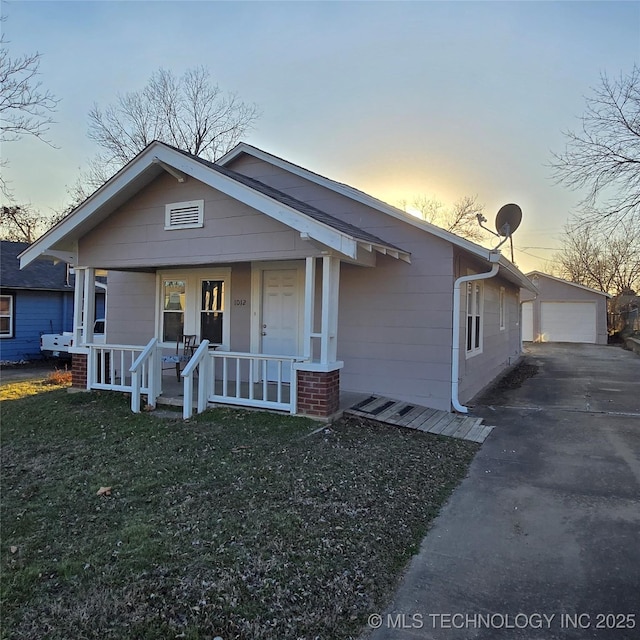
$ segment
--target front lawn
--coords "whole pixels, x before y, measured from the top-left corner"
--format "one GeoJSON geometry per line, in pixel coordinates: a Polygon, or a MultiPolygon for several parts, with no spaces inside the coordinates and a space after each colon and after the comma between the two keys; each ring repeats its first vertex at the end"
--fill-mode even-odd
{"type": "Polygon", "coordinates": [[[432,519],[465,473],[478,445],[391,427],[346,420],[321,430],[317,422],[272,414],[221,409],[209,411],[187,422],[169,411],[133,415],[122,393],[69,394],[59,390],[2,402],[1,610],[3,638],[66,640],[70,638],[134,640],[179,638],[196,639],[342,639],[358,637],[370,613],[383,610],[408,559],[416,550],[432,519]]]}

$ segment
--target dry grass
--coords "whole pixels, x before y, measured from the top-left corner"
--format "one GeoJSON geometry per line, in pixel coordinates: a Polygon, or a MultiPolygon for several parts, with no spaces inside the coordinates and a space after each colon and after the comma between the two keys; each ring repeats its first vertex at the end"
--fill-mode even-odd
{"type": "Polygon", "coordinates": [[[66,387],[71,386],[72,382],[72,372],[65,367],[65,370],[56,369],[52,372],[50,372],[44,381],[44,384],[51,386],[58,387],[66,387]]]}
{"type": "Polygon", "coordinates": [[[35,373],[33,377],[25,380],[7,382],[3,382],[0,386],[0,401],[15,400],[32,396],[56,389],[66,388],[71,386],[71,371],[57,369],[53,372],[46,373],[43,372],[35,373]]]}
{"type": "Polygon", "coordinates": [[[339,422],[321,431],[309,420],[256,412],[212,410],[185,424],[176,413],[132,414],[122,394],[71,394],[58,390],[3,403],[2,458],[2,638],[63,640],[69,638],[135,640],[166,638],[209,639],[242,639],[357,638],[371,612],[382,610],[408,558],[415,552],[430,522],[461,478],[478,447],[474,444],[352,420],[339,422]],[[110,495],[96,495],[101,487],[111,487],[110,495]]]}

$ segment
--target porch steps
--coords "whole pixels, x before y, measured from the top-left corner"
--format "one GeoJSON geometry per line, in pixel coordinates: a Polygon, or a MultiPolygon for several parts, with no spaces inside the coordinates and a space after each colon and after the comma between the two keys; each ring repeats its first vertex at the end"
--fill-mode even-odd
{"type": "Polygon", "coordinates": [[[419,430],[424,432],[482,443],[494,427],[482,424],[482,418],[470,417],[433,409],[387,398],[373,395],[368,398],[345,410],[343,414],[365,418],[387,424],[419,430]]]}

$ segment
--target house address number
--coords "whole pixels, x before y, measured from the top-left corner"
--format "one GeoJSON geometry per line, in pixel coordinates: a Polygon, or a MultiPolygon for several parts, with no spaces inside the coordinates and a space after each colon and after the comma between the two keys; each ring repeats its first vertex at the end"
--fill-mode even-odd
{"type": "Polygon", "coordinates": [[[245,299],[234,299],[233,304],[235,306],[244,306],[247,304],[247,300],[245,299]]]}

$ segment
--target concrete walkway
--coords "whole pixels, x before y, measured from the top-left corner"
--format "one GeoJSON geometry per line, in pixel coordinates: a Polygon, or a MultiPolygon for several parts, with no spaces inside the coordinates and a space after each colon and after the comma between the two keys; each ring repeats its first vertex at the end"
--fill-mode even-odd
{"type": "Polygon", "coordinates": [[[494,639],[562,640],[567,639],[630,640],[640,638],[640,357],[618,347],[544,344],[531,346],[528,361],[538,366],[538,373],[517,389],[488,395],[473,410],[495,427],[472,464],[469,474],[437,518],[386,611],[371,612],[368,640],[425,639],[449,640],[494,639]]]}

